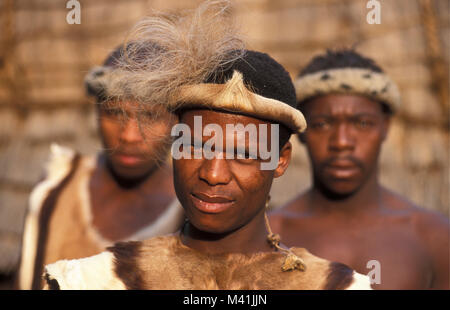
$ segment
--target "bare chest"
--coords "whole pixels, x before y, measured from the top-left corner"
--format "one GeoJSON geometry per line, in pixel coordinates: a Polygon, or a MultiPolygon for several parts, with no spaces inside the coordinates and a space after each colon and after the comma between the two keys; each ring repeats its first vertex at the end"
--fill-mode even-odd
{"type": "Polygon", "coordinates": [[[143,194],[142,192],[130,190],[126,192],[118,191],[112,191],[98,190],[95,192],[91,192],[91,202],[92,222],[94,226],[102,236],[112,241],[116,241],[124,239],[132,235],[141,229],[152,224],[162,214],[173,199],[171,196],[163,193],[154,193],[150,192],[143,194]]]}
{"type": "Polygon", "coordinates": [[[333,261],[344,263],[362,274],[368,275],[372,280],[373,288],[386,289],[423,289],[430,286],[432,279],[432,271],[428,255],[415,232],[406,225],[362,225],[354,223],[349,223],[342,225],[333,225],[329,223],[324,224],[319,222],[301,220],[285,226],[281,233],[282,239],[287,245],[304,247],[317,256],[333,261]]]}

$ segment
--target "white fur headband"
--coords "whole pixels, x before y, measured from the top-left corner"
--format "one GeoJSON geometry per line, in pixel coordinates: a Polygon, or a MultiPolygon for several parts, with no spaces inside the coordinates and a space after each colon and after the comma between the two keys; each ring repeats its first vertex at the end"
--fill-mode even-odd
{"type": "Polygon", "coordinates": [[[249,90],[244,84],[242,73],[235,70],[232,77],[224,84],[203,83],[194,85],[187,85],[181,88],[174,109],[178,109],[184,106],[193,107],[202,107],[213,108],[225,111],[236,112],[262,119],[265,119],[280,123],[291,129],[295,133],[303,132],[306,128],[306,122],[304,116],[300,111],[281,101],[259,95],[249,90]]]}

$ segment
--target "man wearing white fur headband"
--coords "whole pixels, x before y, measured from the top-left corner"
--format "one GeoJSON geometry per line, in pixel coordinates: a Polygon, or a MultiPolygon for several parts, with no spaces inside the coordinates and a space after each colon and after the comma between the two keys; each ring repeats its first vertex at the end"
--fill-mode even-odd
{"type": "Polygon", "coordinates": [[[302,70],[295,82],[298,105],[308,121],[308,129],[300,135],[300,140],[306,147],[310,158],[312,174],[312,187],[282,208],[271,214],[271,219],[276,231],[283,235],[287,244],[304,246],[316,255],[345,263],[361,273],[370,273],[373,289],[426,289],[430,288],[449,289],[449,222],[444,216],[422,209],[380,185],[377,178],[379,152],[388,132],[391,115],[399,109],[400,97],[398,87],[373,61],[352,50],[343,49],[317,56],[302,70]]]}
{"type": "MultiPolygon", "coordinates": [[[[195,18],[186,24],[184,19],[157,17],[149,17],[143,24],[148,38],[170,52],[153,64],[155,69],[172,68],[169,73],[164,70],[158,74],[160,79],[168,79],[166,85],[175,85],[168,105],[179,117],[179,123],[171,130],[176,139],[172,147],[175,192],[186,213],[187,221],[182,229],[175,234],[152,238],[142,242],[119,243],[98,255],[78,260],[62,261],[46,266],[44,275],[49,289],[292,289],[370,289],[369,279],[340,263],[335,263],[316,257],[303,248],[287,248],[280,243],[280,236],[272,233],[266,214],[272,180],[282,175],[289,165],[291,154],[290,134],[304,131],[306,124],[302,113],[296,109],[295,91],[289,75],[282,66],[266,54],[236,48],[240,43],[222,32],[209,36],[211,25],[203,19],[195,18]],[[187,29],[189,35],[183,36],[178,45],[168,44],[177,40],[179,33],[187,29]],[[190,61],[194,67],[187,73],[184,64],[190,61]],[[158,36],[158,28],[173,35],[158,36]],[[191,30],[200,30],[201,35],[192,35],[191,30]],[[179,60],[188,57],[186,61],[173,62],[173,56],[179,60]],[[190,50],[173,48],[177,46],[184,46],[190,50]],[[177,52],[184,55],[178,59],[177,52]]],[[[156,80],[142,76],[133,76],[124,79],[131,89],[137,85],[133,93],[154,94],[148,91],[156,80]]],[[[220,15],[213,7],[212,21],[215,26],[220,25],[220,15]]]]}

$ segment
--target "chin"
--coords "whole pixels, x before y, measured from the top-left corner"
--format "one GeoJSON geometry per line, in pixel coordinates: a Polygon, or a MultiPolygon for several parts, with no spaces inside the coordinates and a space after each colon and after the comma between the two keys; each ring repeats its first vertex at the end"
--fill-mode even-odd
{"type": "Polygon", "coordinates": [[[325,195],[333,199],[344,199],[354,194],[359,190],[360,186],[359,185],[361,184],[356,184],[352,182],[341,182],[338,181],[334,182],[328,182],[320,187],[325,195]]]}
{"type": "Polygon", "coordinates": [[[222,235],[227,233],[233,230],[233,229],[224,226],[223,222],[219,220],[209,220],[204,218],[200,220],[198,220],[194,218],[189,218],[189,222],[199,231],[210,234],[218,235],[222,235]]]}
{"type": "Polygon", "coordinates": [[[198,230],[204,233],[220,236],[225,234],[229,231],[225,230],[222,229],[224,228],[218,227],[205,226],[201,225],[200,227],[198,227],[194,225],[198,230]]]}
{"type": "Polygon", "coordinates": [[[112,169],[114,174],[121,179],[132,181],[134,180],[138,180],[146,178],[149,174],[150,173],[150,169],[146,169],[142,167],[125,167],[114,165],[113,165],[112,169]]]}

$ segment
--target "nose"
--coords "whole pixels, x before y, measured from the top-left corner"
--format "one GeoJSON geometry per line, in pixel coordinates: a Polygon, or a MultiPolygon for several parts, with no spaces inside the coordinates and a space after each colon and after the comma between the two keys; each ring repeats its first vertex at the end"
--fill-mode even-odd
{"type": "Polygon", "coordinates": [[[219,159],[215,158],[210,160],[202,158],[203,162],[200,168],[199,177],[211,186],[222,185],[226,185],[231,181],[232,177],[228,161],[225,159],[219,159]]]}
{"type": "Polygon", "coordinates": [[[345,123],[339,123],[333,131],[330,137],[329,147],[331,150],[340,152],[342,151],[353,150],[355,145],[355,141],[350,127],[345,123]]]}
{"type": "Polygon", "coordinates": [[[139,125],[139,121],[134,118],[129,118],[125,120],[124,120],[122,126],[120,134],[120,138],[121,142],[130,144],[133,143],[141,142],[143,140],[142,131],[139,125]]]}

